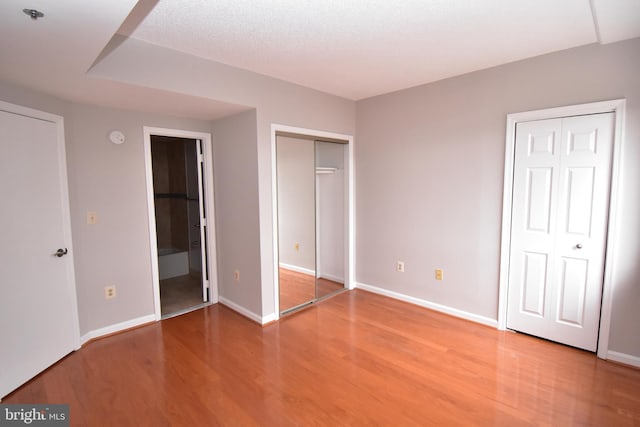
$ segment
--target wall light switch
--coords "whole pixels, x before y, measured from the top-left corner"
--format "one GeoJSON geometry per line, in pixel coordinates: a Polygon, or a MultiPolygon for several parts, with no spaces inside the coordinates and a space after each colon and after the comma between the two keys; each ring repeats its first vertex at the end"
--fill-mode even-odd
{"type": "Polygon", "coordinates": [[[87,212],[87,224],[92,225],[96,224],[97,222],[97,213],[92,211],[88,211],[90,212],[87,212]]]}

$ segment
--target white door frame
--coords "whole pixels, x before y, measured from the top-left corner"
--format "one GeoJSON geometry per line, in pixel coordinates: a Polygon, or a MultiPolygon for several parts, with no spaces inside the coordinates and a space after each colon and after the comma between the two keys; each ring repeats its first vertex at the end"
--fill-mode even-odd
{"type": "Polygon", "coordinates": [[[75,276],[75,265],[72,238],[71,219],[68,186],[68,181],[66,155],[66,143],[64,127],[64,117],[18,105],[0,101],[0,109],[7,112],[50,122],[56,124],[57,139],[59,175],[62,203],[64,245],[68,250],[68,254],[62,260],[66,265],[67,279],[67,291],[69,296],[72,300],[72,312],[71,314],[74,326],[73,331],[73,340],[74,350],[78,350],[81,346],[78,307],[77,290],[75,276]]]}
{"type": "Polygon", "coordinates": [[[204,187],[204,207],[207,214],[205,232],[206,237],[207,253],[206,266],[203,258],[203,270],[207,267],[209,275],[209,304],[217,303],[219,299],[218,286],[215,219],[215,215],[212,144],[212,138],[210,133],[197,132],[184,130],[149,127],[143,127],[144,135],[145,168],[146,180],[148,216],[150,247],[155,316],[156,321],[161,319],[161,308],[158,262],[157,234],[155,216],[155,201],[153,187],[153,176],[151,146],[151,136],[155,135],[202,140],[204,172],[202,179],[204,187]]]}
{"type": "Polygon", "coordinates": [[[516,126],[518,122],[609,112],[615,112],[613,157],[611,173],[611,178],[606,256],[597,354],[599,358],[607,359],[609,339],[614,281],[614,271],[615,253],[619,231],[617,227],[620,213],[619,204],[619,196],[621,163],[624,139],[623,135],[626,103],[624,99],[613,100],[508,114],[506,132],[504,181],[501,248],[499,287],[498,329],[506,330],[508,281],[509,277],[509,260],[511,236],[511,216],[513,193],[513,180],[516,126]]]}
{"type": "Polygon", "coordinates": [[[354,136],[311,129],[295,127],[278,124],[271,124],[271,163],[272,179],[271,183],[272,195],[272,230],[273,252],[274,313],[274,320],[278,320],[280,316],[279,301],[279,258],[277,184],[276,134],[278,132],[299,134],[320,139],[324,138],[348,141],[348,169],[347,182],[348,194],[346,226],[346,255],[345,288],[351,290],[355,288],[355,181],[354,158],[354,136]]]}

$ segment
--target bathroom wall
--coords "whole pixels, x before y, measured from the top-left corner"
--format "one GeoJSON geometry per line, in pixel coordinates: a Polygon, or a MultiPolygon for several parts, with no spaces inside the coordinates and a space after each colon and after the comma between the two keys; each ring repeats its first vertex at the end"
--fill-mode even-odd
{"type": "Polygon", "coordinates": [[[185,145],[182,139],[160,136],[152,136],[152,157],[154,176],[154,184],[157,236],[159,249],[172,248],[186,251],[189,247],[188,230],[187,202],[183,195],[186,197],[185,145]]]}

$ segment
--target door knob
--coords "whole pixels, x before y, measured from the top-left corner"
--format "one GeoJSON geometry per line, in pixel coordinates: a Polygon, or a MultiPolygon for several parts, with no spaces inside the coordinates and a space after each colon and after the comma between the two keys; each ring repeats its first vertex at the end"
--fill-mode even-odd
{"type": "Polygon", "coordinates": [[[578,245],[577,243],[575,247],[578,249],[581,249],[583,247],[582,244],[579,243],[578,245]]]}
{"type": "Polygon", "coordinates": [[[53,254],[57,257],[61,257],[67,254],[69,249],[65,248],[64,249],[60,248],[53,254]]]}

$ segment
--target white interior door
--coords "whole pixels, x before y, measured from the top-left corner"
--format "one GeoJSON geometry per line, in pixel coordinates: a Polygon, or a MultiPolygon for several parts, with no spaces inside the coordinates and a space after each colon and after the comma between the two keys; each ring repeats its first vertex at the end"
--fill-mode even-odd
{"type": "Polygon", "coordinates": [[[511,242],[507,318],[508,328],[595,352],[597,344],[603,279],[613,141],[614,113],[605,113],[519,123],[516,130],[511,242]]]}
{"type": "Polygon", "coordinates": [[[30,117],[19,107],[0,103],[0,144],[2,152],[0,156],[0,222],[3,226],[0,261],[0,398],[6,395],[61,358],[78,346],[78,323],[70,235],[64,154],[64,142],[61,129],[63,123],[30,117]],[[60,248],[62,257],[54,255],[60,248]]]}

